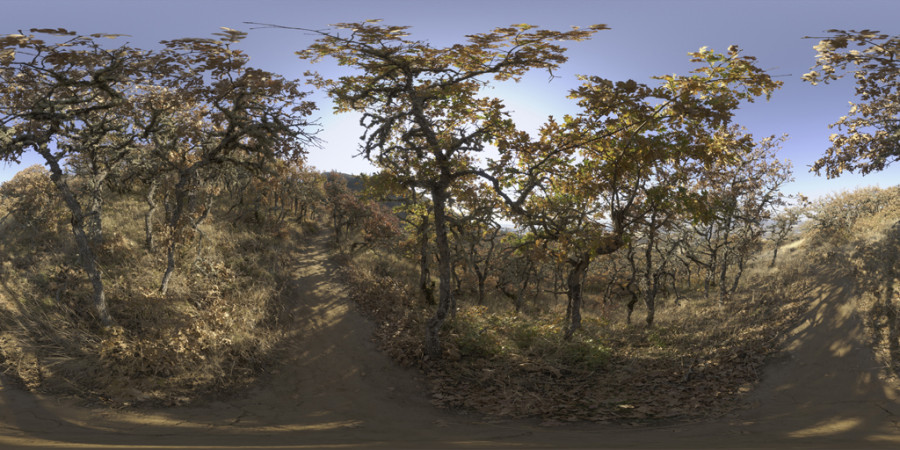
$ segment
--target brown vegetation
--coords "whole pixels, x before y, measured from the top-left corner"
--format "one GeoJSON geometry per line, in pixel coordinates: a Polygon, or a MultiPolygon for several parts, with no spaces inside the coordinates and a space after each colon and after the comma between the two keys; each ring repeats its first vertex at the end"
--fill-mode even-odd
{"type": "Polygon", "coordinates": [[[778,349],[785,332],[804,310],[813,268],[797,254],[788,254],[777,270],[768,271],[766,257],[757,261],[749,276],[751,289],[741,289],[726,305],[695,292],[677,305],[670,299],[659,306],[655,326],[627,326],[623,298],[604,302],[598,293],[588,294],[584,328],[569,341],[564,339],[563,304],[548,295],[534,301],[526,312],[517,312],[503,297],[495,296],[483,307],[463,299],[447,330],[448,341],[442,360],[427,359],[422,343],[422,323],[428,318],[428,309],[419,301],[415,287],[416,271],[409,263],[379,252],[353,259],[345,270],[345,279],[351,289],[351,295],[378,324],[377,336],[384,350],[402,364],[421,368],[430,380],[435,405],[467,409],[491,415],[515,417],[537,417],[552,421],[639,421],[647,419],[683,419],[715,416],[733,408],[758,380],[766,357],[778,349]]]}
{"type": "Polygon", "coordinates": [[[832,266],[852,275],[860,295],[860,314],[864,317],[876,353],[884,368],[886,377],[897,379],[900,374],[900,305],[897,300],[897,285],[900,272],[900,188],[895,187],[887,189],[867,188],[832,195],[813,204],[809,213],[811,219],[808,234],[811,248],[817,248],[832,266]]]}
{"type": "MultiPolygon", "coordinates": [[[[385,27],[370,21],[314,32],[319,39],[299,55],[314,61],[329,56],[361,73],[330,81],[311,73],[313,85],[328,92],[340,111],[363,112],[362,155],[382,169],[358,194],[334,173],[329,179],[304,167],[305,147],[315,143],[315,124],[304,119],[314,111],[296,82],[246,66],[249,57],[234,48],[247,34],[226,28],[213,39],[167,40],[156,54],[124,46],[109,52],[96,39],[64,30],[30,30],[58,42],[17,34],[0,38],[1,160],[18,161],[25,151],[38,152],[49,169],[30,167],[0,187],[0,365],[26,387],[119,404],[144,403],[179,404],[248,383],[276,361],[288,281],[286,246],[296,246],[327,206],[334,239],[353,298],[377,322],[380,344],[400,363],[422,369],[430,379],[434,404],[497,416],[538,417],[548,421],[638,421],[708,417],[731,409],[758,381],[761,367],[805,308],[817,269],[855,277],[873,338],[890,375],[900,369],[900,312],[895,298],[900,270],[900,197],[897,190],[870,189],[841,194],[789,211],[781,187],[791,179],[790,164],[777,159],[778,138],[756,139],[731,122],[739,104],[770,95],[780,85],[733,45],[723,54],[704,48],[690,56],[699,66],[688,77],[660,76],[651,85],[586,76],[571,94],[583,112],[546,123],[534,139],[509,120],[502,99],[479,97],[491,80],[515,79],[534,69],[553,69],[565,61],[564,48],[549,42],[585,40],[605,25],[557,33],[522,24],[468,37],[468,43],[440,49],[407,37],[406,27],[385,27]],[[807,217],[803,254],[777,255],[803,214],[807,217]],[[638,299],[646,306],[645,326],[630,324],[638,299]],[[498,159],[477,157],[489,144],[497,146],[498,159]],[[353,28],[350,39],[339,35],[341,28],[353,28]]],[[[862,157],[864,172],[881,169],[893,156],[896,118],[858,124],[885,128],[874,137],[833,135],[831,155],[822,162],[833,176],[862,157]],[[862,155],[857,141],[885,144],[879,153],[862,155]]],[[[886,51],[885,35],[838,32],[818,46],[820,63],[859,64],[858,55],[841,56],[848,39],[886,51]]]]}
{"type": "Polygon", "coordinates": [[[30,191],[22,185],[22,176],[3,185],[2,209],[16,212],[1,223],[3,239],[0,243],[0,358],[4,371],[30,389],[72,395],[113,404],[144,403],[180,404],[193,401],[211,392],[228,391],[251,381],[276,361],[283,290],[290,275],[285,272],[284,245],[297,245],[302,239],[301,224],[286,221],[271,228],[254,222],[228,220],[224,201],[215,205],[214,218],[199,226],[203,236],[178,250],[177,259],[185,269],[174,276],[168,294],[158,293],[158,279],[166,261],[163,247],[150,252],[144,248],[143,205],[140,194],[112,194],[103,218],[109,233],[97,253],[107,284],[110,306],[119,326],[107,330],[101,327],[91,308],[91,288],[78,265],[76,250],[66,226],[40,230],[20,220],[21,214],[9,192],[39,197],[47,175],[31,168],[24,173],[35,181],[30,191]]]}

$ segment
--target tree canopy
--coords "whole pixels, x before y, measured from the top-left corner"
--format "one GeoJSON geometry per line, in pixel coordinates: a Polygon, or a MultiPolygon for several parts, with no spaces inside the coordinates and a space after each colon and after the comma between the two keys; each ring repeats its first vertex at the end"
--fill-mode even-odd
{"type": "Polygon", "coordinates": [[[900,36],[892,36],[869,30],[843,30],[833,29],[828,31],[831,35],[822,39],[814,48],[817,52],[814,69],[802,77],[811,84],[830,83],[851,73],[855,81],[855,92],[860,101],[851,104],[847,115],[841,117],[829,126],[839,131],[829,136],[831,143],[826,154],[813,165],[813,170],[819,173],[823,170],[830,179],[836,177],[845,171],[853,172],[858,170],[863,174],[879,171],[900,158],[900,36]]]}
{"type": "Polygon", "coordinates": [[[314,75],[313,84],[327,91],[334,100],[336,112],[357,111],[362,113],[361,125],[366,129],[359,152],[403,185],[424,190],[430,195],[440,279],[438,307],[427,328],[426,346],[431,357],[440,357],[439,333],[453,303],[451,285],[452,270],[447,218],[452,188],[465,178],[475,176],[481,170],[475,164],[475,154],[484,150],[489,143],[514,128],[500,99],[482,96],[481,90],[491,80],[517,80],[528,71],[535,69],[553,70],[566,60],[565,48],[557,42],[585,40],[606,26],[598,25],[563,32],[540,29],[532,25],[520,24],[468,36],[467,43],[438,49],[426,42],[408,39],[407,27],[378,25],[378,21],[336,24],[334,31],[305,30],[319,35],[317,42],[297,53],[301,58],[315,61],[332,56],[340,65],[352,67],[360,72],[333,80],[314,75]]]}

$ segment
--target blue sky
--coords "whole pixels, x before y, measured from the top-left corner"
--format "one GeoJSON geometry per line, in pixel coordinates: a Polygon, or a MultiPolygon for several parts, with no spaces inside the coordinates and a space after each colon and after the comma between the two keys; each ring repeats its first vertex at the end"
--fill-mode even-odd
{"type": "MultiPolygon", "coordinates": [[[[463,41],[465,35],[515,23],[531,23],[545,28],[564,30],[574,25],[608,24],[612,30],[598,32],[592,40],[570,44],[569,60],[549,83],[547,73],[532,72],[521,83],[497,85],[491,93],[504,99],[521,128],[534,129],[549,115],[560,116],[578,111],[566,95],[577,83],[577,73],[652,83],[651,76],[690,71],[687,53],[705,46],[721,51],[735,43],[785,84],[770,100],[742,107],[735,119],[757,137],[786,134],[790,135],[779,156],[793,161],[796,181],[785,188],[788,193],[803,193],[812,197],[864,185],[897,185],[900,164],[870,176],[846,175],[832,181],[809,173],[809,166],[828,148],[829,124],[846,113],[853,96],[852,82],[813,87],[799,79],[813,64],[817,40],[803,39],[806,35],[821,36],[826,29],[874,29],[890,34],[900,34],[900,0],[641,0],[619,1],[458,0],[454,1],[408,0],[379,1],[201,0],[0,0],[0,33],[7,34],[31,28],[65,28],[83,33],[124,33],[131,45],[152,49],[159,40],[186,37],[205,37],[225,26],[251,32],[241,47],[248,53],[254,66],[300,79],[304,71],[315,68],[327,76],[342,73],[329,62],[313,66],[296,58],[294,52],[308,46],[315,37],[298,31],[250,28],[246,21],[325,29],[329,24],[378,18],[391,25],[408,25],[413,38],[427,40],[437,47],[463,41]]],[[[363,160],[355,156],[361,130],[354,115],[332,116],[330,102],[321,94],[315,94],[324,142],[323,148],[310,150],[309,162],[319,169],[356,173],[374,170],[363,160]]],[[[6,180],[21,168],[0,163],[0,181],[6,180]]],[[[38,156],[28,154],[22,165],[41,163],[38,156]]]]}

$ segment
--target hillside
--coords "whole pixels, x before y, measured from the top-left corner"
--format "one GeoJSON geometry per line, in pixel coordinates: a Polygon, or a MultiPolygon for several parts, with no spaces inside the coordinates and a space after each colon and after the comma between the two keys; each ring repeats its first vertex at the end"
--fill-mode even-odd
{"type": "Polygon", "coordinates": [[[578,424],[568,425],[506,420],[436,409],[429,404],[424,387],[416,372],[399,368],[377,351],[370,338],[374,325],[359,314],[333,276],[338,266],[329,258],[324,235],[319,234],[308,245],[291,252],[291,322],[286,326],[288,346],[280,369],[256,383],[245,395],[187,408],[111,410],[76,406],[73,402],[23,392],[4,377],[0,395],[1,445],[6,446],[43,446],[108,448],[133,445],[173,448],[201,446],[371,447],[488,448],[526,445],[534,448],[567,447],[765,448],[786,447],[844,448],[860,445],[870,448],[894,448],[900,441],[896,420],[900,407],[895,394],[878,378],[878,366],[867,347],[858,315],[854,312],[855,296],[844,280],[823,272],[806,294],[813,304],[801,323],[791,332],[784,350],[766,370],[762,381],[739,410],[714,421],[644,427],[578,424]]]}

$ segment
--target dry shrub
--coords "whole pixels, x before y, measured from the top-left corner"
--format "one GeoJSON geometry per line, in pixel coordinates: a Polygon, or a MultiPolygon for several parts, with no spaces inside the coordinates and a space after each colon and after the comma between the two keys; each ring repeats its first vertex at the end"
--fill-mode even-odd
{"type": "Polygon", "coordinates": [[[33,165],[19,172],[11,179],[0,186],[0,203],[5,211],[2,215],[8,214],[21,225],[34,231],[54,233],[60,230],[64,224],[67,212],[50,177],[49,171],[40,165],[33,165]]]}
{"type": "Polygon", "coordinates": [[[883,365],[888,376],[896,379],[900,373],[900,305],[897,300],[898,294],[898,279],[900,279],[900,220],[895,216],[888,219],[897,221],[889,226],[885,226],[886,219],[878,218],[871,218],[878,226],[853,243],[853,249],[849,259],[854,272],[857,288],[862,292],[860,304],[876,355],[883,365]]]}
{"type": "Polygon", "coordinates": [[[878,230],[882,230],[900,218],[900,187],[881,189],[874,186],[834,194],[824,197],[813,204],[807,214],[810,219],[810,229],[806,236],[812,248],[823,248],[833,253],[844,253],[853,247],[853,242],[861,236],[870,238],[878,234],[878,230]]]}
{"type": "Polygon", "coordinates": [[[399,263],[379,251],[350,259],[344,276],[357,303],[371,313],[380,326],[377,335],[381,344],[394,359],[423,369],[431,384],[434,405],[471,410],[490,415],[513,417],[537,417],[551,421],[606,421],[629,422],[666,419],[687,419],[720,415],[735,407],[757,381],[767,357],[778,349],[786,332],[807,308],[812,267],[798,262],[808,259],[794,254],[784,256],[791,269],[750,271],[752,291],[739,292],[726,306],[698,295],[681,301],[680,306],[661,301],[655,327],[625,325],[623,307],[589,307],[582,328],[570,342],[562,339],[564,326],[561,312],[517,314],[507,306],[473,306],[474,298],[458,298],[460,307],[443,332],[444,355],[441,361],[429,361],[422,353],[424,323],[433,311],[422,303],[415,288],[416,267],[399,263]]]}
{"type": "Polygon", "coordinates": [[[824,243],[828,249],[827,253],[829,265],[843,274],[851,275],[860,294],[860,314],[864,317],[873,347],[888,376],[896,378],[900,372],[900,306],[897,301],[900,272],[900,197],[900,187],[883,189],[870,187],[831,196],[819,201],[812,214],[815,225],[808,234],[812,243],[824,243]]]}
{"type": "MultiPolygon", "coordinates": [[[[202,228],[202,238],[182,247],[178,257],[178,269],[168,296],[159,296],[157,289],[165,264],[162,250],[148,252],[143,248],[142,205],[138,194],[111,195],[104,218],[108,232],[97,252],[104,275],[107,297],[118,326],[104,331],[93,316],[90,285],[79,268],[77,256],[71,244],[34,246],[33,233],[4,234],[0,242],[0,353],[3,370],[29,388],[49,392],[73,394],[83,398],[119,404],[149,403],[185,404],[217,392],[229,392],[256,379],[266,367],[275,364],[284,299],[281,288],[290,278],[289,251],[303,237],[298,225],[287,224],[275,232],[263,232],[210,219],[202,228]]],[[[69,234],[61,232],[52,236],[56,243],[69,243],[69,234]]]]}
{"type": "Polygon", "coordinates": [[[350,297],[370,319],[376,323],[376,336],[383,350],[396,361],[405,366],[418,366],[424,354],[424,334],[425,312],[418,300],[419,296],[411,280],[415,279],[410,268],[393,259],[377,253],[364,253],[352,258],[345,254],[341,275],[343,282],[349,287],[350,297]]]}
{"type": "Polygon", "coordinates": [[[229,389],[252,380],[258,369],[267,365],[266,355],[273,350],[275,333],[260,332],[259,327],[266,331],[265,314],[258,314],[259,306],[272,297],[271,287],[255,286],[255,292],[245,292],[245,298],[207,297],[201,306],[182,303],[181,312],[169,305],[178,301],[174,299],[147,298],[141,303],[130,303],[132,310],[121,314],[129,318],[129,323],[106,336],[100,343],[99,361],[104,370],[99,382],[125,391],[116,392],[121,399],[134,396],[133,400],[188,401],[199,392],[229,389]]]}

